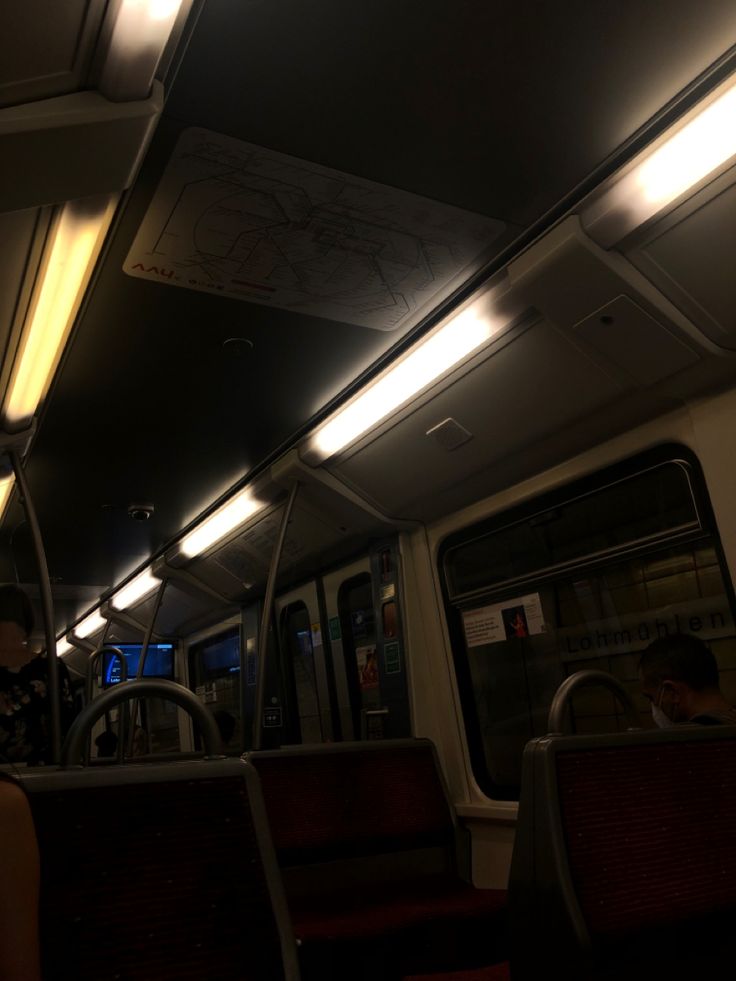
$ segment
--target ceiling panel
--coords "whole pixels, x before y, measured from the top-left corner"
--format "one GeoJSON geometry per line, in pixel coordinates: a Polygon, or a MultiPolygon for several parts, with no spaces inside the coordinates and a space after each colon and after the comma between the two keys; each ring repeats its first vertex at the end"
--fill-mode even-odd
{"type": "MultiPolygon", "coordinates": [[[[198,127],[503,222],[507,231],[485,243],[491,259],[590,176],[658,111],[736,42],[736,5],[725,0],[678,0],[643,5],[640,0],[478,3],[473,0],[358,0],[306,4],[301,0],[206,0],[171,90],[166,111],[123,209],[42,419],[27,471],[48,545],[51,573],[64,584],[112,585],[164,545],[229,486],[275,455],[361,375],[375,368],[416,325],[408,320],[398,331],[380,331],[314,315],[169,286],[125,275],[122,267],[182,131],[198,127]],[[127,517],[128,504],[143,501],[156,505],[150,521],[136,524],[127,517]]],[[[476,393],[492,424],[484,437],[491,459],[518,452],[531,441],[615,396],[610,382],[571,347],[563,355],[549,331],[541,330],[538,345],[522,341],[523,358],[501,353],[504,371],[476,393]],[[509,425],[507,393],[520,393],[520,407],[509,425]],[[547,354],[557,366],[556,377],[547,374],[547,354]]],[[[403,423],[393,431],[386,464],[377,447],[344,471],[388,504],[418,497],[399,448],[405,437],[422,473],[444,483],[453,479],[453,464],[403,423]]],[[[32,569],[26,529],[16,504],[5,523],[1,573],[32,569]]],[[[453,456],[470,473],[480,435],[453,456]]],[[[69,4],[82,19],[86,6],[69,4]]],[[[439,412],[418,427],[442,420],[439,412]]]]}
{"type": "Polygon", "coordinates": [[[451,486],[460,485],[478,470],[492,470],[495,464],[539,442],[625,394],[622,386],[545,322],[539,322],[416,409],[377,438],[329,469],[360,489],[388,513],[406,518],[425,518],[433,513],[438,493],[451,486]],[[450,452],[428,433],[432,428],[449,417],[473,434],[473,438],[450,452]]]}

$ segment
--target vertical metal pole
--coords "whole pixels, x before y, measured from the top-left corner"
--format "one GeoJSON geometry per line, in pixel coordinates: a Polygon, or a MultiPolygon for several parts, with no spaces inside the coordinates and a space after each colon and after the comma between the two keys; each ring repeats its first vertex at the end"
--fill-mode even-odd
{"type": "Polygon", "coordinates": [[[60,711],[60,698],[54,626],[53,603],[47,563],[42,537],[20,456],[15,450],[9,450],[8,454],[14,471],[20,498],[31,533],[38,569],[39,585],[44,623],[48,669],[48,688],[50,708],[50,725],[52,764],[60,763],[61,740],[60,711]]]}
{"type": "MultiPolygon", "coordinates": [[[[157,592],[151,616],[145,633],[135,680],[141,680],[144,675],[145,662],[155,626],[156,621],[167,585],[169,580],[163,578],[157,592]]],[[[133,753],[138,707],[138,700],[134,698],[131,702],[131,720],[128,744],[128,755],[132,757],[133,753]]]]}
{"type": "Polygon", "coordinates": [[[286,502],[278,537],[272,555],[264,599],[259,634],[259,639],[256,665],[257,679],[255,697],[252,746],[254,750],[259,750],[261,746],[264,695],[265,691],[266,665],[268,638],[275,588],[276,577],[290,517],[300,484],[295,481],[286,502]]]}

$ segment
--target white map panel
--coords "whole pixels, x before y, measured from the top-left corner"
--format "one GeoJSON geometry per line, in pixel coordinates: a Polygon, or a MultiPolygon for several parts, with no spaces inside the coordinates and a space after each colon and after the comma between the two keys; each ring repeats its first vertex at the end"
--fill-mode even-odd
{"type": "Polygon", "coordinates": [[[196,127],[183,131],[124,264],[123,271],[132,276],[382,330],[396,330],[464,273],[468,276],[506,226],[501,222],[196,127]]]}

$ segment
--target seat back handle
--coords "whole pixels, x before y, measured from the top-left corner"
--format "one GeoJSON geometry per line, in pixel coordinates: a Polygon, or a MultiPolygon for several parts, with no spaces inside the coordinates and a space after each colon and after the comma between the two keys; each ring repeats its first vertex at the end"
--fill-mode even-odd
{"type": "Polygon", "coordinates": [[[205,749],[206,759],[222,759],[222,748],[220,734],[215,720],[192,691],[177,683],[163,679],[141,679],[119,684],[103,693],[87,705],[78,716],[70,729],[62,748],[61,761],[62,767],[79,765],[84,744],[95,722],[111,709],[127,701],[138,698],[157,697],[173,702],[188,712],[200,730],[205,749]]]}
{"type": "Polygon", "coordinates": [[[628,730],[641,729],[639,714],[631,697],[621,683],[609,673],[591,669],[576,672],[562,682],[553,699],[548,718],[547,730],[549,735],[562,735],[566,708],[573,694],[583,687],[604,687],[610,690],[619,700],[623,707],[629,723],[628,730]]]}

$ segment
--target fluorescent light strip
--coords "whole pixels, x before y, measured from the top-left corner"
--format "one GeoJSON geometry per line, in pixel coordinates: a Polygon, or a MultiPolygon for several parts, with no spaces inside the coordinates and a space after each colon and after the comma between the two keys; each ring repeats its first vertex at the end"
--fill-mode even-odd
{"type": "Polygon", "coordinates": [[[93,265],[113,215],[115,202],[108,197],[70,202],[62,207],[53,230],[40,282],[36,289],[12,372],[4,410],[5,417],[13,426],[27,421],[33,416],[48,386],[69,329],[75,316],[93,265]]]}
{"type": "Polygon", "coordinates": [[[83,639],[88,637],[93,634],[97,633],[105,627],[107,622],[101,615],[97,609],[73,628],[71,632],[78,637],[83,639]]]}
{"type": "Polygon", "coordinates": [[[121,589],[113,595],[110,601],[113,608],[119,611],[123,611],[133,606],[151,593],[162,583],[149,569],[142,572],[121,589]]]}
{"type": "Polygon", "coordinates": [[[99,81],[99,89],[106,98],[118,102],[140,100],[148,97],[153,78],[175,22],[181,6],[181,0],[122,0],[114,14],[109,46],[99,81]]]}
{"type": "Polygon", "coordinates": [[[267,505],[252,497],[250,489],[246,488],[206,519],[196,528],[185,537],[180,544],[180,550],[188,557],[193,557],[203,552],[260,510],[267,505]]]}
{"type": "Polygon", "coordinates": [[[506,323],[472,307],[461,313],[427,339],[423,341],[409,354],[363,392],[316,432],[309,442],[309,450],[322,460],[333,455],[367,431],[412,397],[494,336],[506,323]]]}
{"type": "Polygon", "coordinates": [[[57,639],[56,644],[56,649],[57,657],[63,656],[73,649],[73,645],[68,642],[64,637],[57,639]]]}
{"type": "Polygon", "coordinates": [[[0,522],[4,516],[4,513],[9,501],[14,485],[14,476],[10,476],[0,481],[0,522]]]}
{"type": "Polygon", "coordinates": [[[692,120],[648,157],[638,170],[637,183],[646,202],[658,208],[673,200],[736,154],[736,84],[705,108],[692,120]]]}
{"type": "Polygon", "coordinates": [[[583,227],[598,244],[604,247],[612,246],[736,156],[736,85],[731,78],[715,98],[702,108],[691,113],[690,118],[655,148],[643,151],[619,176],[615,176],[600,193],[595,191],[581,215],[583,227]]]}

